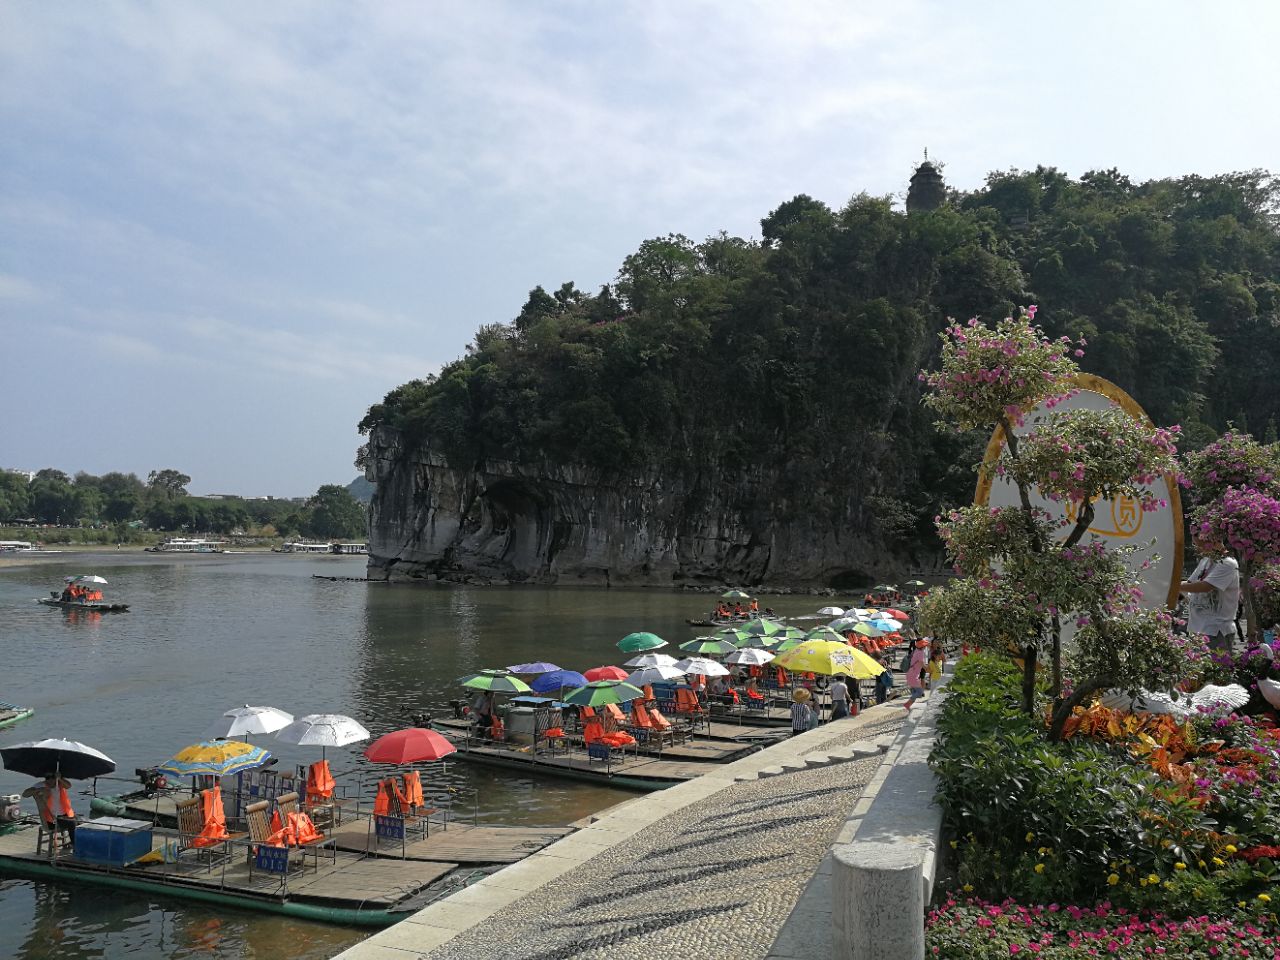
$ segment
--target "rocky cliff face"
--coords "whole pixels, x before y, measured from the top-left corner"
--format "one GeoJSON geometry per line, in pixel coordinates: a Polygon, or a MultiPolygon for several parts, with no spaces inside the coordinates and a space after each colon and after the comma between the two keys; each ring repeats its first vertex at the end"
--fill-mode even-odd
{"type": "Polygon", "coordinates": [[[365,475],[377,485],[371,508],[369,577],[381,579],[434,578],[471,581],[665,586],[731,584],[795,588],[852,587],[903,569],[866,530],[867,520],[856,507],[845,507],[843,522],[822,521],[793,508],[783,477],[767,471],[731,479],[696,471],[678,477],[657,472],[609,477],[577,465],[524,464],[493,460],[463,470],[433,451],[407,451],[398,433],[382,427],[371,432],[365,475]]]}

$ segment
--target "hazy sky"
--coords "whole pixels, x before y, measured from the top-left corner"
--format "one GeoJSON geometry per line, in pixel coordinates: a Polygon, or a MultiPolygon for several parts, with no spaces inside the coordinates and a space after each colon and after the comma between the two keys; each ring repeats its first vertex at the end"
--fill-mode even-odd
{"type": "Polygon", "coordinates": [[[1215,2],[981,3],[642,0],[638,2],[181,2],[131,3],[0,0],[0,466],[138,472],[173,466],[193,476],[192,492],[298,495],[353,478],[358,419],[391,388],[459,356],[479,324],[512,319],[534,285],[599,288],[644,239],[677,231],[699,240],[719,230],[756,238],[761,216],[802,191],[838,207],[858,191],[901,196],[924,146],[945,163],[949,183],[971,189],[991,170],[1050,164],[1072,175],[1115,165],[1135,179],[1279,166],[1280,4],[1215,2]]]}

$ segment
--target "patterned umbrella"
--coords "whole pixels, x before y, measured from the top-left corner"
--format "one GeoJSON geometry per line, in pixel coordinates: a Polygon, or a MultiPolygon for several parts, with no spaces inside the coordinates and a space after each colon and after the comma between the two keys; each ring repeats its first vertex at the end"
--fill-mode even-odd
{"type": "Polygon", "coordinates": [[[751,599],[751,596],[747,593],[739,589],[731,589],[720,595],[722,599],[733,600],[738,600],[751,599]]]}
{"type": "Polygon", "coordinates": [[[178,752],[174,757],[157,767],[159,771],[177,776],[194,776],[201,775],[223,777],[245,772],[265,765],[271,756],[266,750],[248,743],[232,740],[212,740],[191,745],[178,752]]]}
{"type": "Polygon", "coordinates": [[[784,632],[786,628],[784,625],[768,619],[760,618],[751,621],[745,626],[742,629],[749,634],[768,636],[772,636],[784,632]]]}

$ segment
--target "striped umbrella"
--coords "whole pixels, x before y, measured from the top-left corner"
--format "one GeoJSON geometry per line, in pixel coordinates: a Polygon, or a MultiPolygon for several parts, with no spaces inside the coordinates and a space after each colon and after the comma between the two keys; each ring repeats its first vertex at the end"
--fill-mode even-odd
{"type": "Polygon", "coordinates": [[[659,648],[667,645],[666,641],[651,632],[637,632],[629,634],[617,643],[618,648],[626,653],[638,653],[659,648]]]}
{"type": "Polygon", "coordinates": [[[201,775],[223,777],[237,774],[266,765],[271,754],[262,748],[242,741],[226,740],[213,740],[190,745],[177,753],[173,758],[158,766],[159,771],[177,776],[194,776],[201,775]]]}

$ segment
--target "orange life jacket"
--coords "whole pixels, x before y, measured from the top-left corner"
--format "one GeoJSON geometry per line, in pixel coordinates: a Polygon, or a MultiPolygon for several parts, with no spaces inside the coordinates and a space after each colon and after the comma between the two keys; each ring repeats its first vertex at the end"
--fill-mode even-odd
{"type": "Polygon", "coordinates": [[[306,790],[308,803],[318,803],[328,800],[332,795],[336,785],[331,773],[327,759],[310,764],[308,771],[306,790]]]}
{"type": "Polygon", "coordinates": [[[43,818],[46,824],[53,825],[56,821],[58,816],[74,819],[75,815],[66,788],[59,784],[53,789],[46,788],[46,800],[43,818]]]}
{"type": "Polygon", "coordinates": [[[404,794],[408,808],[413,808],[425,806],[423,790],[421,785],[420,774],[416,771],[410,771],[403,775],[405,789],[404,794]]]}
{"type": "Polygon", "coordinates": [[[191,841],[193,847],[209,846],[227,838],[227,833],[224,807],[220,787],[215,787],[202,791],[201,808],[203,826],[199,835],[191,841]]]}
{"type": "Polygon", "coordinates": [[[390,814],[390,804],[391,790],[390,781],[386,780],[380,780],[378,785],[373,814],[386,816],[390,814]]]}

